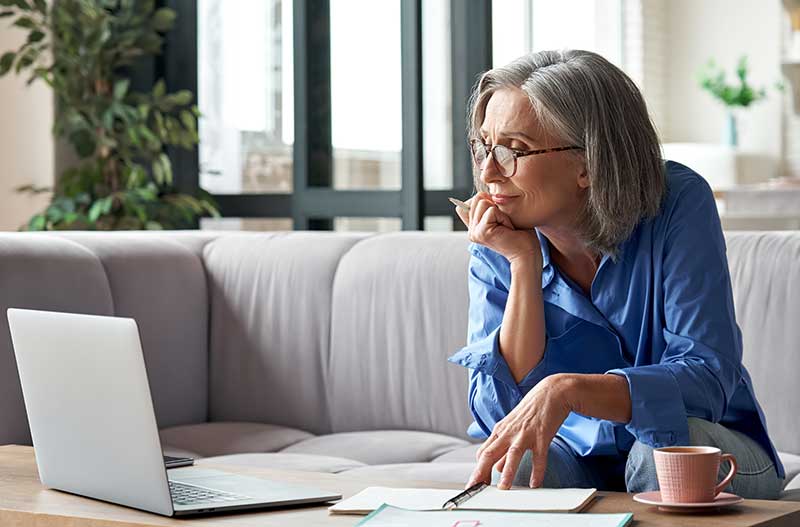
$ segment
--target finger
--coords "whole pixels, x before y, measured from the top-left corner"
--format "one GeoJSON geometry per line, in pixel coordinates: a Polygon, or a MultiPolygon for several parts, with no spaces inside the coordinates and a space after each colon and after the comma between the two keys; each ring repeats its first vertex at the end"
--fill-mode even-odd
{"type": "Polygon", "coordinates": [[[500,447],[499,443],[495,442],[495,446],[486,449],[481,456],[470,478],[469,486],[482,482],[489,484],[491,483],[491,471],[494,464],[505,455],[505,449],[500,447]]]}
{"type": "Polygon", "coordinates": [[[496,214],[498,213],[496,206],[492,205],[486,208],[482,215],[477,222],[475,226],[476,231],[486,233],[488,233],[491,228],[497,226],[498,224],[497,218],[496,214]]]}
{"type": "Polygon", "coordinates": [[[456,207],[456,213],[462,222],[467,227],[469,227],[469,211],[466,211],[460,208],[461,207],[456,207]]]}
{"type": "Polygon", "coordinates": [[[475,214],[477,204],[482,200],[481,194],[484,194],[480,192],[468,199],[466,202],[470,207],[469,214],[470,224],[472,223],[472,219],[475,214]]]}
{"type": "Polygon", "coordinates": [[[491,447],[493,443],[499,439],[499,435],[497,431],[497,427],[496,426],[490,435],[480,446],[476,453],[476,461],[480,460],[484,452],[487,448],[491,447]]]}
{"type": "Polygon", "coordinates": [[[506,215],[495,206],[490,208],[489,208],[485,214],[486,224],[488,225],[495,224],[503,226],[508,228],[514,230],[514,227],[507,215],[506,215]]]}
{"type": "Polygon", "coordinates": [[[505,454],[498,462],[494,464],[493,470],[499,473],[502,473],[505,464],[506,458],[505,454]]]}
{"type": "Polygon", "coordinates": [[[479,200],[470,208],[470,228],[474,227],[479,223],[485,212],[489,207],[494,205],[486,200],[479,200]]]}
{"type": "Polygon", "coordinates": [[[498,488],[506,490],[511,488],[516,473],[523,455],[525,451],[525,447],[519,444],[514,444],[509,449],[506,454],[504,469],[501,476],[498,488]]]}
{"type": "Polygon", "coordinates": [[[532,454],[532,467],[530,483],[531,488],[539,488],[543,483],[545,473],[547,464],[547,449],[545,449],[541,452],[534,451],[532,454]]]}

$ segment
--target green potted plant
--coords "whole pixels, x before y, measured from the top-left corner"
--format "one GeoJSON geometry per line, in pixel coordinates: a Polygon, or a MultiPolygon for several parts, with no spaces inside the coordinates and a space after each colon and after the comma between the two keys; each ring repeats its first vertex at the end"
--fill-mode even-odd
{"type": "Polygon", "coordinates": [[[146,92],[132,91],[126,72],[138,59],[160,54],[164,35],[173,25],[177,14],[169,8],[155,8],[154,0],[0,0],[0,17],[10,19],[12,25],[27,31],[27,38],[20,48],[0,55],[0,75],[28,73],[28,84],[41,79],[51,87],[55,96],[54,134],[71,144],[79,161],[58,176],[54,189],[26,185],[17,189],[24,192],[53,192],[52,199],[47,209],[32,217],[25,228],[32,230],[70,229],[110,230],[115,229],[162,229],[193,228],[201,215],[219,216],[217,208],[210,196],[202,190],[195,196],[177,192],[173,183],[172,166],[165,150],[168,145],[191,149],[198,143],[197,124],[198,111],[190,91],[166,92],[164,81],[160,80],[146,92]]]}
{"type": "MultiPolygon", "coordinates": [[[[762,87],[757,89],[750,85],[747,80],[748,72],[747,56],[741,56],[736,66],[736,82],[732,84],[727,83],[725,71],[711,59],[698,73],[698,81],[702,89],[706,90],[715,98],[725,105],[727,112],[727,124],[725,134],[725,142],[729,145],[734,147],[738,146],[738,134],[735,110],[741,108],[746,108],[766,97],[766,89],[762,87]]],[[[778,83],[775,88],[782,91],[782,85],[778,83]]]]}

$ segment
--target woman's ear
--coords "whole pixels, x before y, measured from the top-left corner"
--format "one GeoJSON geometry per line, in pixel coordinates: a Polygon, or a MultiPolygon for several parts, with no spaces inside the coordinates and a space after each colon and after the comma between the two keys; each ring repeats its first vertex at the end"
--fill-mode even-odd
{"type": "Polygon", "coordinates": [[[584,189],[588,188],[590,185],[590,180],[587,172],[585,166],[580,166],[580,171],[578,175],[577,181],[579,188],[584,189]]]}

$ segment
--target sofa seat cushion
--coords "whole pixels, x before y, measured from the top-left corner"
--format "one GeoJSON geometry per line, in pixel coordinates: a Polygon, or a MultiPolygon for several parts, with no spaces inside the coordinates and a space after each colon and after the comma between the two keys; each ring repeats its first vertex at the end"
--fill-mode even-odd
{"type": "Polygon", "coordinates": [[[162,448],[164,456],[183,457],[187,457],[197,459],[204,457],[196,452],[191,451],[180,448],[164,443],[162,443],[162,448]]]}
{"type": "Polygon", "coordinates": [[[314,436],[310,433],[292,428],[259,423],[239,422],[212,422],[171,427],[160,430],[161,442],[173,448],[196,453],[203,457],[245,453],[273,452],[314,436]]]}
{"type": "Polygon", "coordinates": [[[296,453],[328,455],[353,459],[369,465],[400,463],[427,462],[455,449],[470,445],[467,441],[446,435],[427,432],[396,430],[364,431],[330,434],[315,437],[298,442],[281,451],[287,453],[296,453]]]}
{"type": "Polygon", "coordinates": [[[390,464],[366,466],[342,472],[341,476],[360,478],[367,480],[402,480],[431,481],[451,483],[462,486],[468,481],[474,468],[474,463],[404,463],[400,464],[390,464]]]}
{"type": "Polygon", "coordinates": [[[336,473],[366,466],[365,464],[351,459],[329,456],[307,454],[285,453],[270,453],[238,454],[203,458],[203,465],[210,464],[242,466],[253,468],[261,468],[285,470],[292,470],[336,473]]]}
{"type": "Polygon", "coordinates": [[[432,460],[432,462],[439,463],[470,463],[475,464],[477,451],[481,444],[472,444],[451,451],[432,460]]]}
{"type": "Polygon", "coordinates": [[[779,452],[779,456],[783,464],[786,473],[785,482],[785,487],[787,490],[791,488],[800,488],[800,456],[794,454],[779,452]]]}
{"type": "Polygon", "coordinates": [[[784,488],[785,491],[796,491],[800,492],[800,474],[798,474],[790,480],[788,480],[784,488]]]}
{"type": "Polygon", "coordinates": [[[779,499],[782,501],[795,501],[800,502],[800,488],[796,488],[792,489],[783,491],[779,499]]]}

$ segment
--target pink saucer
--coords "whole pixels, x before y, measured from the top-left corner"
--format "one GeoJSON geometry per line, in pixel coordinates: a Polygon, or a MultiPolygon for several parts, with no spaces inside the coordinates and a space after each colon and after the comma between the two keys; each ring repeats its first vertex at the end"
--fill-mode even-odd
{"type": "Polygon", "coordinates": [[[683,503],[663,502],[659,491],[652,491],[637,494],[633,496],[634,501],[645,504],[657,506],[662,511],[688,512],[705,510],[729,506],[740,503],[745,499],[734,494],[722,492],[711,502],[693,503],[683,503]]]}

